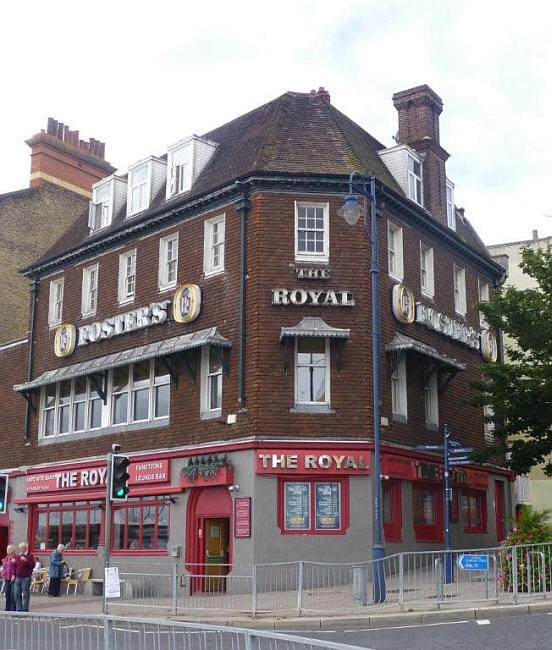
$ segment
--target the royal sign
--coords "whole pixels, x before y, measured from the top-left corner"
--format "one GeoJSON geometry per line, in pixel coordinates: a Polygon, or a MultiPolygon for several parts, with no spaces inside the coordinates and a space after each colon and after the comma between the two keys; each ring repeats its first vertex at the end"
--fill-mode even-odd
{"type": "MultiPolygon", "coordinates": [[[[106,485],[107,469],[105,465],[100,466],[80,467],[76,469],[70,469],[62,471],[35,473],[26,476],[26,494],[41,492],[52,492],[83,489],[99,488],[106,485]]],[[[130,478],[128,484],[135,485],[169,482],[170,478],[168,458],[159,460],[131,462],[129,469],[130,478]]]]}
{"type": "Polygon", "coordinates": [[[323,473],[330,474],[370,474],[370,457],[369,452],[360,452],[348,450],[304,450],[300,451],[292,450],[261,450],[256,452],[256,468],[257,474],[274,474],[283,475],[323,473]]]}

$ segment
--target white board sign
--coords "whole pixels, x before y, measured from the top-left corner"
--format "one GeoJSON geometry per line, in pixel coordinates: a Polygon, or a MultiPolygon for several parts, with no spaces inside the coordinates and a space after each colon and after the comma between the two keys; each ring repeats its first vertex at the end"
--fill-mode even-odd
{"type": "Polygon", "coordinates": [[[118,571],[118,567],[105,567],[105,598],[119,598],[121,595],[119,574],[118,571]]]}

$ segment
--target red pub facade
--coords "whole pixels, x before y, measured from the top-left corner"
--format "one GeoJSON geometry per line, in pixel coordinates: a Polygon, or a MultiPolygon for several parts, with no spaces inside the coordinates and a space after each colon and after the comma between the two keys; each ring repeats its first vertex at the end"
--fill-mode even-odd
{"type": "MultiPolygon", "coordinates": [[[[503,277],[455,201],[439,136],[440,98],[423,85],[394,95],[400,126],[396,145],[388,149],[334,107],[326,91],[286,94],[209,133],[179,140],[161,156],[150,156],[94,185],[90,208],[42,259],[23,271],[31,281],[31,332],[28,341],[0,349],[9,386],[2,389],[11,414],[2,428],[4,469],[10,473],[10,506],[0,525],[6,539],[27,539],[40,557],[62,542],[88,565],[100,568],[106,542],[115,557],[174,557],[189,567],[199,563],[246,564],[284,560],[363,560],[370,557],[372,509],[371,477],[373,450],[369,244],[360,225],[349,227],[339,215],[351,170],[376,177],[380,253],[383,520],[387,551],[441,548],[443,541],[443,468],[440,456],[414,450],[415,445],[439,443],[444,422],[462,444],[482,449],[492,435],[479,408],[464,404],[483,358],[496,360],[496,338],[487,329],[476,306],[503,277]],[[114,442],[131,458],[129,499],[113,506],[110,541],[104,538],[106,455],[114,442]]],[[[453,476],[452,526],[454,546],[494,546],[505,536],[505,516],[511,512],[510,473],[499,465],[458,467],[453,476]]]]}

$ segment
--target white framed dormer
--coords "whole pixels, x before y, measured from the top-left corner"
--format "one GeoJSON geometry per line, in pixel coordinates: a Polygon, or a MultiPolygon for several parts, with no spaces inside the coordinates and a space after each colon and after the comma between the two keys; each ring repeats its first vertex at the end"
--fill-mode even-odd
{"type": "Polygon", "coordinates": [[[64,278],[62,277],[50,281],[49,299],[48,322],[50,328],[58,327],[62,322],[63,308],[64,284],[64,278]]]}
{"type": "Polygon", "coordinates": [[[419,205],[423,206],[423,181],[422,160],[415,150],[405,144],[400,144],[393,147],[379,151],[378,154],[407,197],[415,202],[419,205]]]}
{"type": "Polygon", "coordinates": [[[167,174],[166,199],[188,192],[199,175],[211,158],[217,147],[216,143],[196,135],[192,135],[175,143],[167,148],[167,174]]]}
{"type": "Polygon", "coordinates": [[[82,317],[84,318],[92,316],[96,314],[97,307],[98,287],[98,277],[99,265],[97,262],[96,264],[83,268],[81,302],[81,309],[82,317]]]}
{"type": "Polygon", "coordinates": [[[403,233],[402,228],[393,223],[388,220],[388,268],[389,276],[396,280],[401,281],[403,280],[404,273],[403,252],[403,233]]]}
{"type": "Polygon", "coordinates": [[[175,287],[177,282],[178,266],[178,247],[179,237],[177,232],[164,237],[160,239],[159,250],[159,258],[158,281],[159,290],[162,291],[175,287]]]}
{"type": "Polygon", "coordinates": [[[127,207],[127,218],[140,213],[149,208],[151,202],[165,183],[167,165],[165,161],[153,156],[148,157],[130,166],[128,172],[127,207]]]}
{"type": "Polygon", "coordinates": [[[127,192],[127,180],[118,176],[112,175],[92,185],[92,199],[89,206],[89,219],[88,223],[91,233],[92,233],[111,225],[113,219],[125,203],[127,192]]]}
{"type": "Polygon", "coordinates": [[[312,262],[329,263],[329,202],[317,202],[295,201],[295,261],[300,262],[312,262]]]}
{"type": "Polygon", "coordinates": [[[224,272],[225,240],[225,213],[206,220],[204,223],[204,270],[205,278],[214,275],[224,272]]]}
{"type": "Polygon", "coordinates": [[[456,220],[454,200],[454,185],[448,178],[446,181],[446,198],[447,220],[447,224],[450,229],[456,230],[456,220]]]}

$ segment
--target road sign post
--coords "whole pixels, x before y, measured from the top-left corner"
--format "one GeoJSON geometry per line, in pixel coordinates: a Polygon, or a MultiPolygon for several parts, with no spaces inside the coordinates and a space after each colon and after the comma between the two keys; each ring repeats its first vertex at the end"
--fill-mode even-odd
{"type": "Polygon", "coordinates": [[[489,571],[489,555],[464,554],[459,556],[458,561],[458,565],[460,569],[470,571],[489,571]]]}

